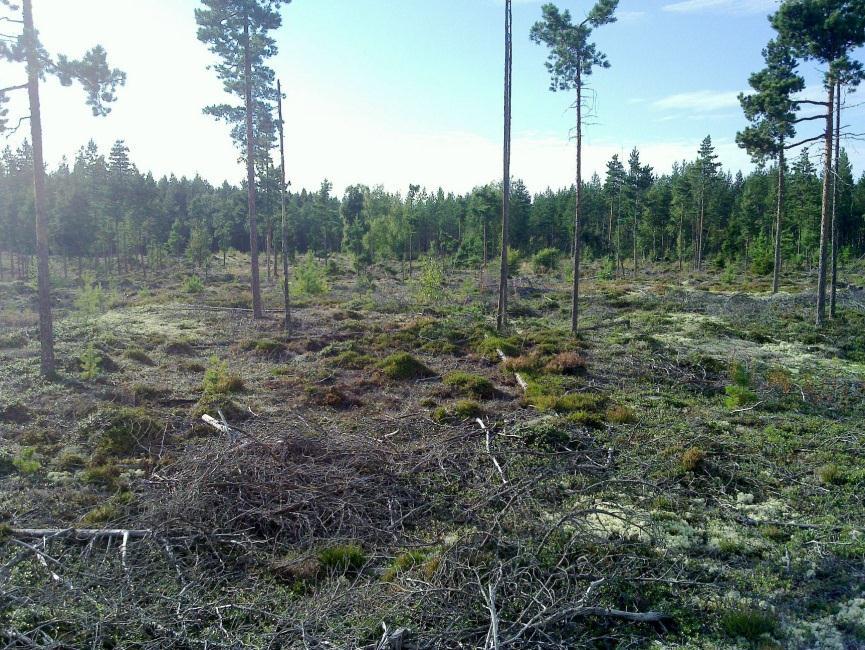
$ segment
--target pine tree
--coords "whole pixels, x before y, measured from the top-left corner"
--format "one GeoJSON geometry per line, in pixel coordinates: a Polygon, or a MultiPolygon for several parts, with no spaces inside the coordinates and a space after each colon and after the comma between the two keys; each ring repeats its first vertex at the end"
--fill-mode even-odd
{"type": "Polygon", "coordinates": [[[221,61],[212,67],[224,85],[224,90],[242,100],[243,106],[217,105],[206,107],[205,112],[233,125],[232,134],[234,141],[245,150],[251,266],[251,284],[254,318],[263,317],[260,289],[257,210],[256,201],[256,163],[268,158],[275,134],[275,126],[272,116],[278,94],[274,86],[274,73],[264,62],[277,54],[276,43],[269,33],[281,27],[280,7],[291,0],[202,0],[204,8],[196,9],[195,16],[199,27],[198,36],[221,61]]]}
{"type": "Polygon", "coordinates": [[[571,330],[575,335],[578,329],[581,249],[581,221],[583,98],[588,79],[595,67],[608,68],[609,64],[606,56],[598,50],[594,43],[589,42],[593,29],[616,21],[614,13],[618,6],[618,0],[599,0],[580,23],[572,22],[570,11],[561,12],[554,4],[545,4],[542,8],[543,19],[532,26],[530,37],[533,42],[546,45],[550,50],[546,66],[551,75],[550,91],[576,91],[576,100],[574,106],[576,110],[576,159],[575,202],[571,330]]]}
{"type": "Polygon", "coordinates": [[[782,39],[791,46],[797,55],[806,59],[816,61],[826,66],[824,83],[828,96],[826,102],[807,102],[824,107],[826,112],[826,126],[821,138],[824,142],[824,163],[816,315],[816,326],[821,327],[825,321],[826,285],[828,266],[828,248],[831,237],[831,194],[833,163],[833,146],[837,84],[842,73],[841,67],[851,52],[865,43],[865,0],[786,0],[772,18],[772,23],[782,39]]]}
{"type": "Polygon", "coordinates": [[[695,270],[699,271],[703,268],[704,238],[707,229],[706,218],[707,195],[713,181],[717,176],[720,165],[717,161],[717,157],[710,135],[706,137],[701,143],[698,153],[695,170],[697,175],[697,188],[698,216],[695,232],[695,270]]]}
{"type": "Polygon", "coordinates": [[[780,283],[782,223],[784,212],[786,163],[785,158],[786,145],[795,135],[796,111],[799,105],[792,99],[792,95],[804,89],[804,80],[796,73],[797,63],[790,50],[785,44],[772,40],[763,51],[766,68],[750,76],[749,83],[755,92],[749,95],[740,94],[739,101],[751,125],[736,135],[737,143],[748,151],[756,163],[761,163],[773,156],[777,161],[778,178],[774,247],[773,292],[778,293],[780,283]]]}
{"type": "Polygon", "coordinates": [[[507,319],[508,295],[508,248],[510,237],[511,183],[510,173],[511,155],[512,84],[512,57],[513,53],[512,40],[513,25],[512,8],[512,0],[506,0],[505,7],[505,53],[504,76],[504,134],[503,157],[503,199],[499,293],[497,319],[497,328],[500,333],[505,330],[507,319]]]}
{"type": "Polygon", "coordinates": [[[107,105],[114,101],[116,88],[125,83],[125,73],[108,68],[106,51],[99,46],[94,47],[79,60],[72,60],[64,55],[57,55],[53,60],[40,41],[34,23],[33,0],[23,0],[20,9],[7,0],[0,1],[0,11],[4,10],[10,14],[2,17],[8,22],[22,25],[21,33],[8,39],[0,39],[0,60],[23,64],[28,82],[0,89],[0,132],[8,127],[8,109],[3,108],[9,92],[27,89],[30,113],[29,117],[33,151],[33,175],[36,243],[38,262],[38,283],[41,356],[40,367],[43,375],[52,376],[55,371],[47,219],[40,91],[40,81],[48,74],[56,76],[65,87],[76,81],[82,85],[87,95],[87,102],[95,116],[105,116],[110,110],[107,105]]]}

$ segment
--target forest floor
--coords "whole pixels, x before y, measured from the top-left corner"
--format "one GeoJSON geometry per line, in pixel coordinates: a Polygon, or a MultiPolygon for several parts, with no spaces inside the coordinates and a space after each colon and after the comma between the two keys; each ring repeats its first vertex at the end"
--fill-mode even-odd
{"type": "MultiPolygon", "coordinates": [[[[10,647],[179,648],[597,647],[702,648],[864,648],[865,640],[865,278],[862,266],[844,271],[837,318],[819,333],[813,328],[813,277],[790,273],[778,295],[768,293],[769,280],[734,273],[680,274],[671,268],[649,268],[636,278],[601,280],[589,266],[579,338],[568,336],[569,294],[565,278],[522,270],[514,280],[511,330],[503,339],[494,334],[495,289],[480,292],[477,272],[451,271],[432,296],[419,280],[402,281],[398,264],[357,277],[342,257],[332,262],[325,294],[295,297],[293,332],[282,333],[279,312],[257,322],[249,318],[245,258],[235,254],[193,294],[182,267],[146,278],[134,272],[96,292],[59,283],[56,331],[59,379],[40,379],[33,282],[0,282],[0,636],[10,647]],[[222,410],[233,431],[222,434],[199,419],[222,410]],[[135,532],[68,533],[69,528],[135,532]]],[[[264,282],[266,307],[279,309],[281,285],[264,282]]]]}

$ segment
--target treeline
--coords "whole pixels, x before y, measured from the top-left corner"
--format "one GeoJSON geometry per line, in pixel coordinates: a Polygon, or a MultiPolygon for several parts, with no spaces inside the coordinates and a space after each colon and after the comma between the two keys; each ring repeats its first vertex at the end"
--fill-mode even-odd
{"type": "MultiPolygon", "coordinates": [[[[682,268],[696,267],[698,256],[719,266],[739,261],[758,273],[772,272],[777,169],[760,167],[746,177],[721,170],[708,137],[693,160],[676,164],[670,173],[659,175],[643,164],[636,148],[625,163],[614,155],[603,178],[595,174],[583,187],[584,228],[581,236],[586,257],[607,259],[622,274],[656,261],[674,262],[682,268]]],[[[214,186],[201,178],[157,178],[137,170],[124,143],[119,140],[105,157],[92,142],[80,150],[72,164],[64,162],[47,176],[47,206],[51,254],[63,260],[66,273],[95,265],[115,271],[159,268],[167,257],[187,256],[204,268],[214,253],[248,249],[249,240],[245,186],[214,186]]],[[[288,193],[287,202],[289,256],[311,252],[322,257],[341,250],[352,254],[360,265],[384,259],[413,260],[424,254],[450,255],[466,266],[481,264],[495,256],[500,244],[501,185],[489,184],[462,195],[410,186],[405,194],[391,193],[380,187],[349,186],[340,200],[326,180],[317,192],[288,193]]],[[[4,149],[0,161],[0,266],[3,274],[23,275],[35,250],[31,147],[26,143],[16,150],[4,149]]],[[[510,246],[526,256],[548,247],[570,252],[573,240],[574,187],[532,195],[519,179],[512,184],[510,246]]],[[[787,182],[789,206],[782,239],[785,265],[808,269],[816,265],[820,234],[821,178],[805,150],[792,163],[787,182]]],[[[837,199],[838,234],[842,257],[865,254],[865,173],[856,181],[848,158],[842,150],[837,199]]],[[[269,274],[276,267],[281,221],[278,169],[259,175],[259,233],[269,274]]]]}

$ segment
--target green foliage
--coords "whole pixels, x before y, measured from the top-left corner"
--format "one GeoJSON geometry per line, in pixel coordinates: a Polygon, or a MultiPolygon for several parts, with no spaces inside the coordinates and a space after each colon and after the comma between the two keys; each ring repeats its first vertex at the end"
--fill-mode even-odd
{"type": "Polygon", "coordinates": [[[560,250],[555,248],[545,248],[535,254],[532,260],[532,266],[535,272],[539,274],[547,274],[557,269],[562,255],[560,250]]]}
{"type": "Polygon", "coordinates": [[[771,274],[774,268],[774,246],[772,241],[768,238],[761,234],[754,240],[750,250],[751,266],[751,271],[757,275],[765,276],[771,274]]]}
{"type": "Polygon", "coordinates": [[[377,364],[382,373],[387,377],[394,380],[410,380],[424,378],[433,376],[434,374],[428,367],[411,355],[404,352],[392,354],[377,364]]]}
{"type": "Polygon", "coordinates": [[[366,555],[361,547],[355,544],[349,544],[345,545],[337,545],[322,549],[318,554],[318,559],[322,568],[329,571],[340,574],[357,572],[365,565],[367,560],[366,555]]]}
{"type": "Polygon", "coordinates": [[[725,387],[726,396],[724,402],[725,406],[730,409],[734,409],[753,404],[757,401],[757,396],[755,392],[750,389],[738,384],[734,384],[729,386],[725,387]]]}
{"type": "Polygon", "coordinates": [[[84,274],[82,287],[75,300],[75,306],[79,314],[86,320],[90,320],[104,312],[107,306],[107,297],[101,285],[96,281],[95,276],[89,272],[84,274]]]}
{"type": "Polygon", "coordinates": [[[98,353],[92,341],[91,341],[81,356],[81,375],[83,379],[88,380],[96,379],[101,373],[101,366],[102,358],[98,353]]]}
{"type": "Polygon", "coordinates": [[[347,350],[333,357],[332,362],[335,366],[342,368],[359,370],[367,367],[375,363],[375,359],[368,355],[363,355],[353,350],[347,350]]]}
{"type": "Polygon", "coordinates": [[[208,367],[205,372],[202,389],[205,396],[223,396],[244,391],[244,381],[239,377],[230,372],[227,361],[221,361],[215,356],[210,358],[208,367]]]}
{"type": "Polygon", "coordinates": [[[32,447],[23,447],[12,460],[14,467],[21,473],[27,475],[37,473],[42,466],[36,448],[32,447]]]}
{"type": "Polygon", "coordinates": [[[192,294],[197,294],[204,291],[204,285],[201,279],[198,276],[192,275],[186,278],[183,283],[183,291],[192,294]]]}
{"type": "Polygon", "coordinates": [[[740,609],[726,612],[721,619],[721,627],[725,634],[734,639],[742,638],[755,642],[766,636],[770,636],[776,631],[777,625],[775,619],[760,611],[748,609],[740,609]]]}
{"type": "Polygon", "coordinates": [[[443,382],[445,385],[457,389],[464,394],[479,399],[490,399],[496,395],[496,390],[494,385],[487,379],[478,375],[464,372],[453,372],[444,377],[443,382]]]}
{"type": "Polygon", "coordinates": [[[616,267],[615,259],[609,255],[603,258],[601,266],[598,272],[598,279],[611,280],[615,277],[616,267]]]}
{"type": "Polygon", "coordinates": [[[427,256],[421,260],[420,276],[415,289],[415,294],[419,303],[427,305],[432,304],[440,304],[443,297],[445,285],[445,274],[444,263],[442,259],[434,256],[427,256]]]}
{"type": "Polygon", "coordinates": [[[310,296],[316,296],[326,293],[329,289],[325,272],[315,259],[310,251],[295,268],[293,288],[299,293],[310,296]]]}

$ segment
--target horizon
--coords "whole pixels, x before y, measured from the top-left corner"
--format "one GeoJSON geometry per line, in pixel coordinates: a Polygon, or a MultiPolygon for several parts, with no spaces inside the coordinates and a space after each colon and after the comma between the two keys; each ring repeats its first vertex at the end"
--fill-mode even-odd
{"type": "MultiPolygon", "coordinates": [[[[353,15],[346,0],[315,4],[296,0],[283,9],[283,26],[276,34],[281,53],[271,61],[286,93],[287,175],[293,191],[316,190],[326,177],[338,193],[357,183],[403,192],[410,184],[462,194],[499,178],[501,162],[501,0],[477,0],[469,5],[451,0],[439,11],[430,13],[416,0],[393,8],[371,0],[356,0],[364,9],[353,15]],[[451,7],[458,7],[462,20],[453,25],[451,7]]],[[[621,0],[618,23],[598,31],[593,37],[613,65],[592,75],[597,105],[585,134],[584,178],[604,174],[606,162],[616,153],[624,162],[634,146],[659,176],[668,173],[674,163],[695,158],[700,141],[710,134],[725,171],[747,173],[755,167],[733,139],[746,124],[736,96],[747,89],[747,76],[762,67],[761,50],[773,33],[766,18],[775,0],[621,0]],[[680,36],[704,27],[708,19],[714,28],[702,38],[678,43],[680,36]],[[653,57],[639,57],[641,51],[653,51],[653,57]]],[[[52,170],[93,139],[105,155],[114,141],[124,139],[138,168],[155,176],[200,177],[215,185],[240,183],[244,173],[226,126],[201,113],[203,106],[225,100],[220,84],[207,66],[214,59],[196,38],[193,1],[154,0],[146,9],[130,0],[87,0],[85,11],[58,0],[36,0],[36,26],[49,49],[76,55],[98,42],[108,49],[110,65],[126,71],[129,78],[108,118],[93,118],[75,89],[62,88],[51,79],[42,85],[46,159],[52,170]],[[160,31],[170,47],[152,48],[150,35],[160,31]],[[191,94],[195,101],[170,101],[191,94]]],[[[549,92],[544,49],[528,41],[528,29],[541,16],[539,0],[516,0],[514,11],[515,35],[513,177],[524,181],[531,194],[572,186],[575,166],[569,130],[573,117],[570,94],[549,92]]],[[[855,133],[865,131],[865,105],[854,94],[843,121],[855,133]]],[[[865,171],[865,148],[858,140],[844,142],[857,178],[865,171]]],[[[807,61],[799,67],[808,84],[804,97],[819,96],[819,70],[807,61]]],[[[24,97],[11,101],[11,116],[19,115],[24,97]]],[[[16,147],[26,138],[21,130],[6,143],[16,147]]],[[[562,4],[577,15],[585,3],[567,2],[562,4]]],[[[821,153],[817,144],[809,153],[818,167],[821,153]]],[[[810,135],[813,130],[807,123],[799,133],[810,135]]]]}

